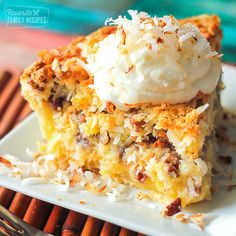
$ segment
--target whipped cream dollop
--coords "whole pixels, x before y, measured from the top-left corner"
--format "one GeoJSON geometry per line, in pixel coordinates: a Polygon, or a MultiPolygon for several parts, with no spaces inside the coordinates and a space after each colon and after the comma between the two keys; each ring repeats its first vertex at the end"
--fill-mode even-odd
{"type": "Polygon", "coordinates": [[[191,24],[180,25],[176,19],[172,16],[165,16],[161,18],[156,17],[152,18],[146,13],[129,10],[128,12],[131,16],[131,20],[120,16],[116,20],[109,19],[105,22],[111,25],[117,25],[117,30],[96,45],[97,49],[96,53],[87,56],[88,65],[87,66],[90,72],[94,77],[94,83],[93,87],[101,100],[113,102],[120,109],[126,110],[130,107],[134,105],[145,103],[159,104],[164,103],[173,104],[187,102],[196,96],[199,91],[207,94],[212,92],[215,88],[221,73],[221,64],[218,53],[214,51],[213,52],[209,43],[195,26],[191,24]]]}

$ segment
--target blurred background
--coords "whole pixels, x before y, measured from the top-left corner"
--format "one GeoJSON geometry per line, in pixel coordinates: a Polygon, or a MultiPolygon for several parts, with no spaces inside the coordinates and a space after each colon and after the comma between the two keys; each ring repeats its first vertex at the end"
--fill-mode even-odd
{"type": "Polygon", "coordinates": [[[43,49],[47,49],[67,44],[73,37],[82,34],[87,34],[104,24],[105,19],[109,17],[116,17],[120,14],[126,14],[128,9],[135,9],[145,11],[152,15],[162,16],[166,14],[171,14],[178,18],[182,18],[205,13],[212,14],[217,14],[221,17],[224,36],[223,43],[223,62],[236,63],[236,0],[160,0],[156,1],[152,0],[23,0],[0,0],[0,65],[15,65],[23,68],[35,60],[37,52],[43,49]],[[35,17],[34,20],[26,17],[35,17]]]}

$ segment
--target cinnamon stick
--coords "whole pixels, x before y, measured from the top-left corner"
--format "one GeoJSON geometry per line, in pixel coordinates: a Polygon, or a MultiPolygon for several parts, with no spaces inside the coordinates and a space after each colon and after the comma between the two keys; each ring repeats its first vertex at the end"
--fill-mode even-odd
{"type": "Polygon", "coordinates": [[[52,210],[46,223],[44,227],[43,231],[50,234],[58,234],[61,228],[61,226],[65,220],[68,213],[68,210],[59,206],[54,205],[52,210]]]}
{"type": "Polygon", "coordinates": [[[2,70],[0,73],[0,90],[3,90],[5,86],[9,81],[11,79],[12,75],[11,71],[7,70],[2,70]]]}
{"type": "Polygon", "coordinates": [[[18,88],[12,99],[9,103],[8,108],[6,112],[4,112],[0,125],[0,136],[2,136],[8,132],[13,126],[17,116],[18,116],[19,111],[21,110],[24,104],[24,101],[20,94],[20,89],[18,88]]]}
{"type": "Polygon", "coordinates": [[[33,198],[31,201],[29,206],[27,210],[23,219],[23,220],[29,224],[30,224],[37,228],[42,229],[44,225],[47,220],[49,214],[52,208],[52,205],[43,201],[33,198]]]}
{"type": "Polygon", "coordinates": [[[121,228],[119,235],[120,236],[134,236],[137,234],[133,231],[129,230],[125,228],[121,228]]]}
{"type": "Polygon", "coordinates": [[[62,229],[62,236],[79,236],[82,231],[87,216],[84,215],[71,210],[68,215],[62,229]]]}
{"type": "Polygon", "coordinates": [[[6,188],[2,187],[0,187],[0,204],[6,208],[8,208],[15,194],[15,192],[6,188]]]}
{"type": "Polygon", "coordinates": [[[100,236],[114,236],[118,235],[119,229],[120,231],[119,226],[112,224],[108,222],[105,222],[103,226],[101,231],[100,236]]]}
{"type": "Polygon", "coordinates": [[[12,74],[12,77],[9,78],[6,85],[0,90],[1,97],[0,102],[0,119],[3,116],[4,112],[8,107],[12,98],[14,95],[17,89],[18,87],[19,89],[19,74],[12,74]]]}
{"type": "Polygon", "coordinates": [[[96,218],[89,216],[88,217],[84,226],[83,230],[81,234],[81,236],[94,236],[99,235],[102,227],[103,221],[100,220],[96,218]]]}
{"type": "Polygon", "coordinates": [[[23,194],[19,193],[16,193],[13,199],[9,208],[9,211],[13,213],[15,215],[21,218],[23,218],[28,207],[30,203],[32,198],[23,194]]]}

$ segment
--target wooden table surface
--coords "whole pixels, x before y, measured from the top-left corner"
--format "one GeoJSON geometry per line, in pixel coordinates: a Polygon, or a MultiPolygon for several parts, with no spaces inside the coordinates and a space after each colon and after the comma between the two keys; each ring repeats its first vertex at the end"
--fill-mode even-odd
{"type": "MultiPolygon", "coordinates": [[[[88,236],[93,236],[100,235],[104,236],[117,235],[124,236],[139,235],[143,235],[101,220],[72,211],[25,195],[2,187],[0,187],[0,204],[10,210],[14,214],[22,218],[26,222],[48,233],[56,235],[73,236],[77,235],[88,236]]],[[[31,113],[31,109],[20,93],[19,78],[21,71],[14,68],[1,68],[0,71],[0,137],[2,137],[27,116],[31,113]]]]}

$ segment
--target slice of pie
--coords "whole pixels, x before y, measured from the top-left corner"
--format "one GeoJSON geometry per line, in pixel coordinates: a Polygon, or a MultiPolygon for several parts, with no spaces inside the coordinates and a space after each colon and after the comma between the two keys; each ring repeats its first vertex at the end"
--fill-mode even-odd
{"type": "Polygon", "coordinates": [[[130,11],[132,20],[120,17],[116,20],[110,20],[110,26],[106,26],[85,37],[79,37],[66,47],[39,53],[39,60],[27,69],[21,77],[22,93],[36,112],[40,123],[43,139],[39,145],[41,153],[54,154],[57,168],[63,170],[70,168],[77,169],[89,170],[116,183],[127,184],[146,191],[152,199],[167,204],[177,201],[184,207],[188,204],[211,198],[211,172],[215,151],[215,142],[214,131],[218,115],[221,110],[219,95],[221,67],[218,53],[222,36],[219,17],[212,15],[203,15],[178,21],[173,16],[166,16],[162,18],[152,18],[142,12],[130,11]]]}

